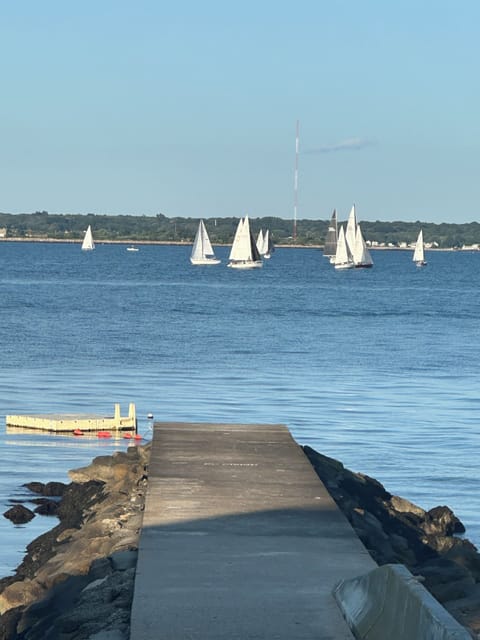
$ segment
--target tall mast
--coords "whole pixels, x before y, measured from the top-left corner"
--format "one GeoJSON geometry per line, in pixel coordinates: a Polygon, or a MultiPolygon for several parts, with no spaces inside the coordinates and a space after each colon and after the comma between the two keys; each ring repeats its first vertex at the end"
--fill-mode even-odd
{"type": "Polygon", "coordinates": [[[298,167],[299,145],[299,122],[297,119],[296,126],[295,153],[295,161],[294,184],[294,209],[293,232],[293,241],[295,242],[297,238],[297,221],[298,199],[298,167]]]}

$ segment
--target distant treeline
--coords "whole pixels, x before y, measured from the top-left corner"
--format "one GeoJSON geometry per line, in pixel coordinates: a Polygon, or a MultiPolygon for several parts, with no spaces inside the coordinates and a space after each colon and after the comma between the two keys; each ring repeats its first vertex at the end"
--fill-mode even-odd
{"type": "MultiPolygon", "coordinates": [[[[198,218],[169,218],[161,213],[155,216],[79,214],[50,214],[44,210],[27,214],[16,214],[0,213],[0,236],[22,238],[78,240],[82,238],[88,225],[92,225],[95,241],[153,241],[192,242],[198,226],[198,218]]],[[[365,239],[374,243],[397,246],[415,242],[419,229],[423,228],[425,243],[435,243],[441,248],[459,248],[465,245],[480,244],[480,224],[476,222],[458,224],[444,223],[438,224],[422,222],[402,222],[362,221],[362,228],[365,239]]],[[[293,221],[275,217],[250,218],[253,233],[268,228],[275,244],[295,244],[292,237],[293,221]]],[[[297,245],[323,245],[328,226],[329,220],[302,220],[297,221],[297,245]]],[[[238,222],[238,218],[204,218],[212,244],[231,244],[238,222]]]]}

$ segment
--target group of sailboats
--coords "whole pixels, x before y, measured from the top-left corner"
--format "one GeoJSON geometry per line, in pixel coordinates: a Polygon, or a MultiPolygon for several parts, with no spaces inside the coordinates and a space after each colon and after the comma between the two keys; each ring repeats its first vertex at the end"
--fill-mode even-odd
{"type": "Polygon", "coordinates": [[[256,242],[258,250],[261,256],[265,259],[271,259],[271,254],[275,251],[274,246],[270,236],[269,230],[267,228],[264,232],[261,228],[260,230],[256,242]]]}
{"type": "Polygon", "coordinates": [[[327,233],[324,251],[324,256],[329,258],[336,269],[364,268],[368,268],[373,266],[373,261],[364,239],[360,225],[357,221],[356,217],[355,204],[351,209],[345,230],[342,224],[338,232],[337,215],[334,209],[327,233]]]}
{"type": "Polygon", "coordinates": [[[259,268],[263,266],[262,258],[251,230],[248,216],[245,217],[239,221],[230,252],[228,267],[239,269],[259,268]]]}
{"type": "MultiPolygon", "coordinates": [[[[356,219],[355,204],[351,209],[345,230],[342,224],[338,232],[337,214],[334,210],[330,221],[325,240],[323,253],[330,261],[336,269],[348,269],[356,267],[368,268],[373,266],[373,261],[367,247],[359,224],[356,219]]],[[[419,231],[413,255],[413,261],[419,267],[427,265],[424,252],[423,229],[419,231]]]]}
{"type": "MultiPolygon", "coordinates": [[[[342,224],[338,232],[337,212],[333,212],[326,236],[323,253],[337,269],[366,268],[373,266],[373,261],[367,247],[359,224],[356,219],[355,204],[351,209],[345,231],[342,224]]],[[[248,216],[239,220],[229,257],[228,267],[240,269],[258,268],[263,266],[263,258],[268,260],[275,249],[268,230],[260,230],[256,242],[252,234],[248,216]]],[[[216,265],[221,263],[220,259],[215,256],[204,222],[200,220],[193,246],[190,260],[193,265],[216,265]]],[[[424,250],[423,232],[421,228],[416,241],[413,256],[413,261],[419,268],[426,265],[424,250]]],[[[90,224],[85,233],[81,248],[84,252],[96,249],[90,224]]],[[[133,245],[128,247],[126,251],[139,251],[133,245]]]]}
{"type": "MultiPolygon", "coordinates": [[[[232,245],[229,257],[228,267],[239,269],[259,268],[263,266],[263,262],[262,258],[269,259],[274,250],[268,229],[264,232],[260,230],[257,240],[255,240],[252,233],[248,216],[241,218],[238,224],[232,245]]],[[[194,242],[190,259],[191,263],[195,265],[208,265],[219,264],[221,260],[216,258],[203,220],[200,220],[196,236],[194,242]]]]}

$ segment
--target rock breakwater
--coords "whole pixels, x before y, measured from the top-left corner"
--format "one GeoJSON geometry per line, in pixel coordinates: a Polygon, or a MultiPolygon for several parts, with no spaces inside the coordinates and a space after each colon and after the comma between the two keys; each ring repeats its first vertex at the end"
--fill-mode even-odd
{"type": "MultiPolygon", "coordinates": [[[[26,556],[13,575],[0,580],[0,639],[5,640],[83,639],[94,638],[101,640],[103,632],[111,640],[128,638],[130,613],[138,540],[141,527],[147,479],[147,468],[150,446],[129,446],[127,451],[98,457],[87,467],[70,471],[71,484],[54,489],[61,496],[56,513],[60,523],[28,545],[26,556]]],[[[28,485],[36,493],[51,495],[52,486],[28,485]]]]}
{"type": "MultiPolygon", "coordinates": [[[[128,640],[138,540],[141,527],[148,474],[150,445],[129,447],[127,452],[98,457],[88,467],[70,471],[70,485],[51,487],[30,485],[31,489],[44,497],[61,495],[55,512],[60,521],[53,529],[35,540],[28,546],[26,556],[14,575],[0,580],[0,640],[128,640]]],[[[309,447],[302,447],[310,462],[372,556],[378,564],[404,563],[475,638],[480,637],[480,555],[469,541],[460,537],[464,527],[447,506],[426,511],[404,499],[391,494],[376,480],[348,470],[340,462],[322,455],[309,447]]]]}
{"type": "Polygon", "coordinates": [[[474,638],[480,637],[480,555],[473,543],[459,536],[465,532],[464,527],[448,506],[440,506],[427,511],[402,498],[390,494],[378,481],[360,473],[355,473],[345,468],[342,463],[305,446],[304,451],[318,475],[340,508],[375,561],[380,565],[391,563],[404,564],[424,585],[441,604],[463,625],[468,628],[474,638]]]}

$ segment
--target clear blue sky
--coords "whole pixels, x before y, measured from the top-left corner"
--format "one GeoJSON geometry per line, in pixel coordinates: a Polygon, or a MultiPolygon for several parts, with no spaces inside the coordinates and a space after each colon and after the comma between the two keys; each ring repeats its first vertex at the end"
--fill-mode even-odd
{"type": "Polygon", "coordinates": [[[476,0],[403,0],[394,4],[381,0],[251,1],[178,0],[170,3],[154,0],[84,0],[80,2],[26,0],[0,3],[1,88],[0,113],[0,212],[100,213],[206,217],[243,215],[292,217],[296,120],[300,120],[299,218],[328,219],[334,206],[342,219],[355,201],[359,220],[416,220],[438,222],[468,222],[479,218],[480,117],[479,46],[480,3],[476,0]]]}

